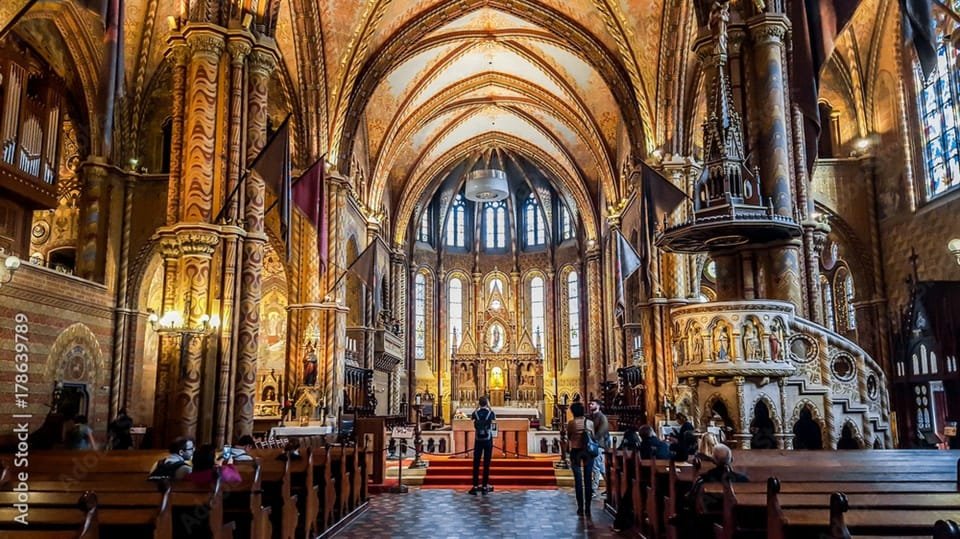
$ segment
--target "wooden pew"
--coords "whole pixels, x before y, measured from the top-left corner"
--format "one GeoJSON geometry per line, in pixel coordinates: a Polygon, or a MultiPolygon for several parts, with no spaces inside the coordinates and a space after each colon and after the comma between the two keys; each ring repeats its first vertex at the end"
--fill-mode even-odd
{"type": "Polygon", "coordinates": [[[816,530],[832,539],[843,539],[851,537],[851,528],[862,534],[896,537],[919,536],[929,537],[933,535],[936,522],[956,518],[957,512],[953,510],[927,509],[903,510],[860,510],[850,511],[844,493],[833,493],[830,498],[830,507],[829,512],[800,509],[788,509],[783,511],[782,521],[784,529],[784,536],[771,535],[767,537],[809,537],[816,530]]]}
{"type": "MultiPolygon", "coordinates": [[[[58,511],[62,513],[72,513],[77,509],[95,502],[98,524],[107,527],[112,524],[128,526],[141,523],[143,528],[151,530],[153,539],[171,539],[173,535],[172,509],[170,502],[171,491],[168,487],[164,492],[108,493],[83,493],[79,506],[75,492],[31,492],[29,499],[31,521],[35,522],[34,511],[38,509],[58,511]]],[[[18,501],[18,493],[3,491],[0,495],[0,506],[12,506],[18,501]]],[[[74,519],[78,516],[72,515],[74,519]]]]}
{"type": "Polygon", "coordinates": [[[79,501],[75,496],[73,504],[75,510],[66,511],[61,509],[29,509],[29,524],[34,529],[29,529],[14,520],[19,514],[19,510],[12,507],[0,507],[0,533],[3,537],[11,539],[99,539],[100,536],[96,495],[87,491],[79,497],[79,501]]]}

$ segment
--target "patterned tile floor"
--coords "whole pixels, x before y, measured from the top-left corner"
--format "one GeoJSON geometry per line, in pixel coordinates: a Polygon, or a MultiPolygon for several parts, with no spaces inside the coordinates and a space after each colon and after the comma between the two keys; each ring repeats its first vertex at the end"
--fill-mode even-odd
{"type": "Polygon", "coordinates": [[[593,516],[591,521],[577,516],[574,490],[569,488],[547,491],[504,490],[491,493],[485,496],[472,496],[463,491],[411,488],[407,494],[380,494],[371,498],[368,510],[335,537],[360,539],[379,538],[457,539],[461,538],[540,539],[547,537],[576,538],[598,538],[621,537],[610,529],[613,519],[601,509],[601,500],[594,500],[592,508],[593,516]]]}

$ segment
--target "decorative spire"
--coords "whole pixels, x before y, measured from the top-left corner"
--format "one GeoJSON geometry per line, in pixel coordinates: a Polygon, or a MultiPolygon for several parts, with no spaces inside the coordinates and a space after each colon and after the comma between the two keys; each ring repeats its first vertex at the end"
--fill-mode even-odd
{"type": "Polygon", "coordinates": [[[703,125],[704,137],[705,167],[698,186],[697,209],[705,209],[719,204],[752,202],[759,205],[759,194],[753,173],[744,166],[743,140],[741,119],[733,104],[733,97],[728,69],[728,46],[729,0],[714,0],[710,14],[708,26],[712,33],[714,44],[712,52],[706,60],[707,70],[710,83],[708,101],[708,116],[703,125]]]}

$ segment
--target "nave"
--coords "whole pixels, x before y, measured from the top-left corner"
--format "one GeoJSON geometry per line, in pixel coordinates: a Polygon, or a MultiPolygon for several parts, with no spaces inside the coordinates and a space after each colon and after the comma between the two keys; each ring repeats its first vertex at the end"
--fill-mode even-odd
{"type": "Polygon", "coordinates": [[[511,490],[495,491],[485,496],[472,496],[461,490],[411,489],[407,494],[382,494],[371,499],[367,512],[338,534],[336,538],[357,539],[384,537],[395,539],[430,537],[434,539],[471,538],[538,539],[545,537],[577,538],[581,537],[602,538],[622,536],[610,530],[614,519],[600,509],[600,498],[594,499],[594,516],[589,520],[577,516],[574,492],[573,488],[560,488],[555,490],[511,490]]]}

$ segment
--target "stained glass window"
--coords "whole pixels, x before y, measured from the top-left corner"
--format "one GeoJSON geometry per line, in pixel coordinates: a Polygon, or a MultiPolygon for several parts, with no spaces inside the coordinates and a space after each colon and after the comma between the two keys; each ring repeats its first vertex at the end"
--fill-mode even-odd
{"type": "Polygon", "coordinates": [[[561,241],[570,239],[574,237],[574,231],[571,216],[565,205],[561,204],[560,207],[560,219],[561,241]]]}
{"type": "MultiPolygon", "coordinates": [[[[919,114],[923,135],[923,155],[925,167],[924,200],[931,200],[960,186],[960,150],[958,146],[958,123],[960,112],[957,101],[960,94],[960,76],[958,72],[958,52],[949,38],[955,24],[950,17],[939,17],[940,21],[937,31],[937,67],[925,81],[918,63],[915,63],[915,77],[919,99],[919,114]]],[[[960,10],[960,0],[951,0],[950,4],[953,10],[960,10]]]]}
{"type": "Polygon", "coordinates": [[[455,198],[449,215],[446,233],[446,245],[453,247],[465,247],[466,243],[465,239],[466,221],[466,207],[462,197],[459,193],[455,198]]]}
{"type": "Polygon", "coordinates": [[[430,213],[429,209],[425,209],[421,217],[419,230],[418,235],[418,241],[429,243],[430,241],[430,213]]]}
{"type": "Polygon", "coordinates": [[[836,330],[834,311],[834,305],[832,289],[829,279],[825,276],[821,274],[820,282],[821,288],[821,292],[825,322],[826,327],[832,331],[836,330]]]}
{"type": "Polygon", "coordinates": [[[462,337],[463,329],[463,289],[461,280],[457,277],[450,280],[448,287],[448,304],[449,326],[450,336],[449,334],[450,345],[456,350],[462,337]]]}
{"type": "Polygon", "coordinates": [[[542,355],[546,336],[545,331],[546,324],[545,315],[544,282],[542,278],[538,277],[534,277],[530,282],[531,337],[542,355]]]}
{"type": "Polygon", "coordinates": [[[524,218],[526,229],[526,242],[528,246],[534,246],[543,245],[546,241],[546,235],[544,219],[540,211],[538,202],[534,194],[531,193],[525,204],[525,212],[524,218]]]}
{"type": "Polygon", "coordinates": [[[580,304],[578,275],[575,270],[569,274],[567,279],[568,295],[569,336],[569,350],[571,359],[579,359],[581,354],[580,331],[580,317],[579,312],[580,304]]]}
{"type": "Polygon", "coordinates": [[[489,249],[501,249],[506,247],[506,206],[503,201],[486,203],[484,210],[484,219],[485,237],[484,246],[489,249]]]}
{"type": "Polygon", "coordinates": [[[425,359],[425,354],[426,328],[425,322],[426,318],[426,297],[426,280],[423,274],[418,273],[415,278],[414,296],[415,306],[414,318],[415,324],[415,359],[425,359]]]}

